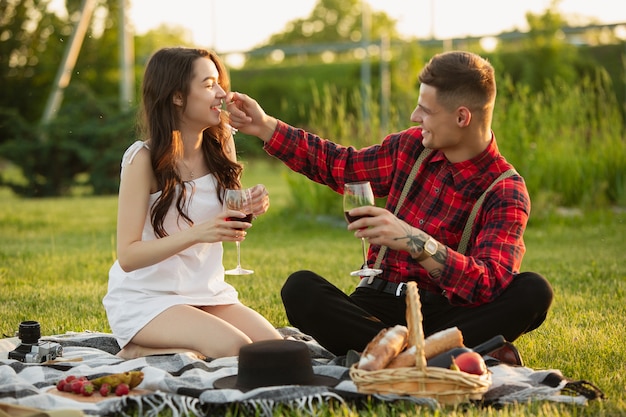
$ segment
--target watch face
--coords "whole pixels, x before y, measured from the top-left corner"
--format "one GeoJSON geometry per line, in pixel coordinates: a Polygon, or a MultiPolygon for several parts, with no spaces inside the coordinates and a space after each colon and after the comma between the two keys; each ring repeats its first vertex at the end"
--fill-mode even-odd
{"type": "Polygon", "coordinates": [[[431,256],[435,254],[438,248],[438,246],[437,242],[433,239],[431,237],[425,244],[424,248],[425,252],[426,252],[431,255],[431,256]]]}

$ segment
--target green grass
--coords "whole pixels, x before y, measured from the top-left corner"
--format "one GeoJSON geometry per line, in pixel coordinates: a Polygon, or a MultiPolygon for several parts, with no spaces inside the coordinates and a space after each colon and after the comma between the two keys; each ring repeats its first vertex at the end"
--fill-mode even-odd
{"type": "MultiPolygon", "coordinates": [[[[523,404],[500,409],[454,409],[443,412],[398,405],[373,407],[360,413],[364,415],[457,416],[569,416],[626,415],[625,373],[626,361],[626,298],[626,212],[604,210],[573,217],[546,216],[536,213],[526,234],[527,253],[522,269],[540,272],[550,280],[555,289],[555,302],[544,326],[516,342],[528,366],[535,369],[558,368],[569,378],[590,380],[604,390],[609,399],[582,407],[550,403],[523,404]]],[[[0,192],[0,331],[12,336],[21,320],[39,320],[44,335],[84,330],[110,332],[101,300],[106,291],[108,269],[115,258],[116,196],[26,200],[0,192]]],[[[255,275],[227,278],[240,292],[243,302],[260,311],[277,327],[288,325],[279,296],[280,287],[288,274],[299,269],[311,269],[327,277],[341,288],[349,292],[356,282],[347,273],[360,262],[360,243],[346,230],[340,212],[334,220],[317,220],[311,216],[299,215],[291,207],[292,202],[285,178],[286,168],[263,161],[249,161],[244,179],[246,186],[264,182],[270,191],[272,205],[269,212],[256,221],[242,247],[242,263],[255,270],[255,275]]],[[[330,405],[324,415],[357,415],[355,410],[330,405]]],[[[225,244],[225,266],[235,266],[234,244],[225,244]]]]}

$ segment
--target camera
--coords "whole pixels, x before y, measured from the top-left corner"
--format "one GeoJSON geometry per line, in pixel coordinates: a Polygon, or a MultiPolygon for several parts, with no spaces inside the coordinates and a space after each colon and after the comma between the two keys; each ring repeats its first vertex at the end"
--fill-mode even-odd
{"type": "Polygon", "coordinates": [[[52,342],[43,342],[39,340],[41,335],[39,322],[35,321],[22,321],[19,326],[18,336],[21,342],[14,351],[9,351],[8,358],[27,363],[40,363],[55,359],[58,356],[62,356],[62,345],[52,342]]]}

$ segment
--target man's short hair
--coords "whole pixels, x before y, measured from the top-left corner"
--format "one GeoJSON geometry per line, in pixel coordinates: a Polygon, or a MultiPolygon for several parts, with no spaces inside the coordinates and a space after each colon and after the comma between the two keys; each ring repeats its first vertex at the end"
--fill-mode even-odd
{"type": "Polygon", "coordinates": [[[473,112],[484,111],[494,106],[496,92],[496,85],[494,69],[487,60],[473,53],[461,51],[453,51],[434,55],[419,74],[419,82],[433,87],[437,90],[437,99],[440,104],[451,111],[460,106],[466,106],[473,112]]]}

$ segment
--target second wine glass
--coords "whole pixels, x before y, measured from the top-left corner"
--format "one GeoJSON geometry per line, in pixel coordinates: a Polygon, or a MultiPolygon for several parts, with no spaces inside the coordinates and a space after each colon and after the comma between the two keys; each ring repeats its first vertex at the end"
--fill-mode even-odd
{"type": "MultiPolygon", "coordinates": [[[[234,221],[251,222],[253,218],[252,201],[251,193],[250,189],[227,189],[224,198],[224,204],[230,209],[240,211],[246,214],[246,218],[232,217],[227,218],[230,221],[234,221]]],[[[241,266],[241,255],[240,242],[236,240],[237,258],[237,265],[235,268],[225,271],[225,274],[230,275],[242,275],[251,274],[255,271],[248,269],[246,269],[241,266]]]]}
{"type": "MultiPolygon", "coordinates": [[[[343,203],[344,215],[348,223],[351,223],[363,217],[363,216],[356,217],[348,215],[349,211],[355,208],[366,206],[373,206],[375,201],[372,189],[370,183],[366,181],[349,183],[344,184],[343,203]]],[[[363,267],[359,270],[351,272],[351,276],[363,276],[370,277],[378,275],[383,271],[379,269],[369,268],[367,264],[367,253],[365,241],[365,238],[361,238],[361,242],[363,255],[363,267]]]]}

